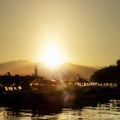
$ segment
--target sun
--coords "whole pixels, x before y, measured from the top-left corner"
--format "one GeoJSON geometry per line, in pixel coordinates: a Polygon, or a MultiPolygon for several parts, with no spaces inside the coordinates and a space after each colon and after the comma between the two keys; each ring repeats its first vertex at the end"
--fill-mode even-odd
{"type": "Polygon", "coordinates": [[[53,44],[52,45],[48,45],[45,50],[43,55],[42,58],[43,64],[44,62],[46,66],[47,65],[49,68],[54,69],[58,67],[64,62],[64,58],[62,53],[57,45],[53,44]]]}

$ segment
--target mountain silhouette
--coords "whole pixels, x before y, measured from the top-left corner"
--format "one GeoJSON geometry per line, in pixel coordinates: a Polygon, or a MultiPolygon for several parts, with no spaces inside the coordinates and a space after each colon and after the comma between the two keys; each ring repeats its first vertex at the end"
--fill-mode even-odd
{"type": "Polygon", "coordinates": [[[51,76],[55,78],[64,79],[74,79],[74,76],[78,74],[82,77],[86,79],[89,79],[90,77],[97,69],[90,67],[79,65],[74,64],[70,63],[66,63],[62,64],[59,68],[53,71],[54,70],[51,70],[46,66],[42,63],[33,63],[29,61],[25,60],[19,60],[15,61],[12,61],[4,63],[1,63],[0,66],[0,75],[3,75],[7,73],[8,72],[10,72],[12,76],[13,75],[17,74],[22,75],[33,75],[34,73],[34,68],[37,64],[38,68],[38,75],[42,76],[51,77],[51,76]]]}

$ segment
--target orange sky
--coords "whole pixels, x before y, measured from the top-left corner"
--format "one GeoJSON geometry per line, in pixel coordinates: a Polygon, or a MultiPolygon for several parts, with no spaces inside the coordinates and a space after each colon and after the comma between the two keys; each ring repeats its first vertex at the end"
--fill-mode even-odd
{"type": "Polygon", "coordinates": [[[14,60],[22,59],[26,59],[32,61],[42,60],[42,55],[47,48],[46,46],[50,44],[54,43],[58,45],[62,53],[65,57],[67,61],[74,63],[83,65],[96,66],[114,64],[116,60],[120,58],[120,33],[119,35],[120,29],[120,0],[0,0],[0,62],[14,60]]]}

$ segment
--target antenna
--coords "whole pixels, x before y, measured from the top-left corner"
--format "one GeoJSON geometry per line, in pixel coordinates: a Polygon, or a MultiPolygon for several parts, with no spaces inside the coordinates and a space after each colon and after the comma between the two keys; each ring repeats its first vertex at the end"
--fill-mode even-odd
{"type": "Polygon", "coordinates": [[[38,77],[38,66],[35,66],[34,68],[34,72],[36,73],[34,73],[35,77],[38,77]]]}

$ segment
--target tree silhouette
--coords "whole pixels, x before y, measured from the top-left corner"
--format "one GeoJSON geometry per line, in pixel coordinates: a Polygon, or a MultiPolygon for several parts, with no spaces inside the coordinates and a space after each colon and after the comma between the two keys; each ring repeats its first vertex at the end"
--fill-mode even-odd
{"type": "Polygon", "coordinates": [[[105,83],[106,82],[110,83],[111,82],[116,83],[120,83],[120,60],[117,60],[116,64],[117,62],[117,65],[116,66],[112,66],[106,67],[96,71],[97,72],[93,72],[95,73],[91,76],[91,81],[105,83]]]}
{"type": "Polygon", "coordinates": [[[117,63],[116,61],[118,67],[119,65],[120,67],[120,59],[118,61],[117,59],[117,63]]]}

